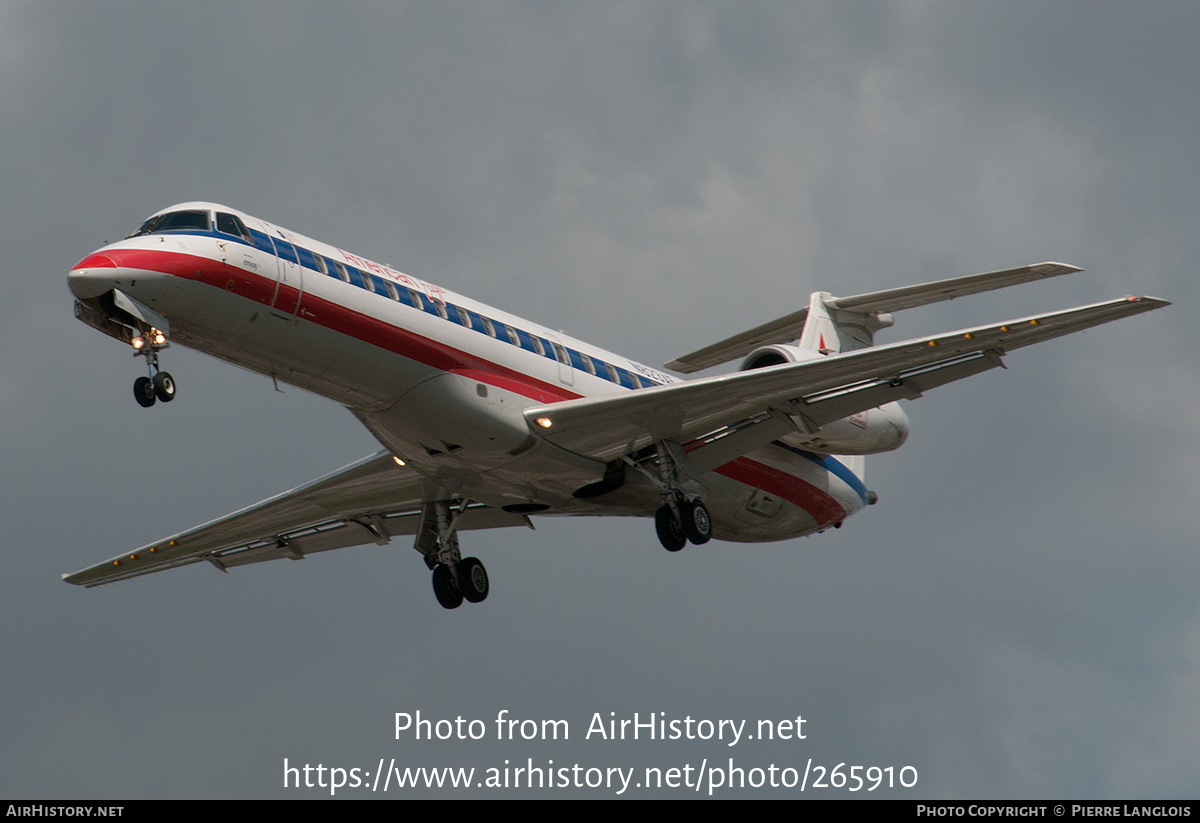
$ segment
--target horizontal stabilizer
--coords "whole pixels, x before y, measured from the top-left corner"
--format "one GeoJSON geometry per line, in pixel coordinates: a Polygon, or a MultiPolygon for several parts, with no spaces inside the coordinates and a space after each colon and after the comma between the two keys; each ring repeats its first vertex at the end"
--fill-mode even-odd
{"type": "MultiPolygon", "coordinates": [[[[892,312],[1060,275],[1081,271],[1078,267],[1052,261],[1010,269],[978,274],[846,297],[835,297],[825,302],[830,309],[861,314],[892,312]]],[[[801,335],[810,310],[806,307],[800,310],[686,355],[666,364],[666,368],[683,373],[692,373],[742,357],[762,346],[796,341],[801,335]]]]}

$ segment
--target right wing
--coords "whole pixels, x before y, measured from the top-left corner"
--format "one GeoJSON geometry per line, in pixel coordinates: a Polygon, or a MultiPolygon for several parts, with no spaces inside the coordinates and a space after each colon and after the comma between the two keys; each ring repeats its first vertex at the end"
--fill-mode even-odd
{"type": "MultiPolygon", "coordinates": [[[[410,467],[399,467],[389,452],[384,451],[248,508],[62,577],[68,583],[90,587],[207,560],[223,572],[230,567],[283,558],[300,559],[312,553],[369,543],[385,544],[395,535],[415,535],[422,519],[421,477],[410,467]]],[[[476,504],[461,514],[458,530],[530,525],[527,517],[476,504]]]]}
{"type": "Polygon", "coordinates": [[[1001,365],[1001,357],[1008,351],[1170,304],[1152,297],[1130,297],[1087,306],[812,359],[619,394],[573,400],[525,409],[524,413],[532,431],[567,450],[599,460],[614,460],[661,441],[684,444],[701,437],[702,441],[690,454],[693,465],[704,471],[795,429],[791,417],[812,428],[895,400],[916,398],[929,389],[1001,365]]]}

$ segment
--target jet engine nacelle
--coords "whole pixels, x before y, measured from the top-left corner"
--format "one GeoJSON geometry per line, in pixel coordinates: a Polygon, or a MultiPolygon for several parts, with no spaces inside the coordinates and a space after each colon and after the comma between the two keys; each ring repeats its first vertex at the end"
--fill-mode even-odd
{"type": "MultiPolygon", "coordinates": [[[[812,451],[831,454],[854,455],[878,453],[897,449],[906,441],[909,431],[907,414],[894,401],[880,407],[866,410],[815,428],[799,414],[790,416],[797,427],[795,432],[786,436],[785,441],[812,451]]],[[[740,367],[742,371],[822,358],[821,354],[791,345],[772,345],[757,349],[745,358],[740,367]]]]}
{"type": "Polygon", "coordinates": [[[771,345],[756,349],[747,356],[740,365],[739,370],[744,371],[795,362],[817,359],[824,355],[792,345],[771,345]]]}

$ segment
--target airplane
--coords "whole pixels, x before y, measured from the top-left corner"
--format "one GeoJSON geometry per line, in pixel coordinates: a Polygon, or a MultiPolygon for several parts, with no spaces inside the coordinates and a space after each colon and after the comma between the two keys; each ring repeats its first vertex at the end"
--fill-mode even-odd
{"type": "Polygon", "coordinates": [[[162,352],[176,342],[343,404],[383,446],[378,453],[250,507],[66,575],[65,582],[90,587],[204,561],[220,569],[409,537],[431,571],[436,600],[447,609],[485,600],[490,588],[484,565],[459,551],[459,532],[531,525],[530,515],[608,515],[653,518],[659,542],[670,552],[713,539],[735,542],[779,541],[836,528],[878,499],[865,483],[864,456],[901,447],[910,427],[899,401],[917,399],[930,389],[996,368],[1012,350],[1170,304],[1157,298],[1136,296],[876,346],[874,333],[892,325],[896,311],[1079,271],[1075,266],[1050,262],[844,297],[815,291],[804,308],[666,363],[665,369],[688,374],[740,360],[736,372],[684,380],[369,260],[219,204],[190,201],[154,214],[131,235],[85,256],[68,274],[77,319],[133,348],[148,370],[133,384],[136,401],[145,408],[176,399],[176,382],[159,364],[162,352]]]}

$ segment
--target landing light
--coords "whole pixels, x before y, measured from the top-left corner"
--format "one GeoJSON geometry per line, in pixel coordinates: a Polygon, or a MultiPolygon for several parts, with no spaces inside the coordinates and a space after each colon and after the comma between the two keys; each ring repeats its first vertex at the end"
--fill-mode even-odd
{"type": "Polygon", "coordinates": [[[401,458],[397,456],[393,456],[393,460],[397,465],[402,467],[406,465],[405,461],[401,459],[401,458]]]}
{"type": "Polygon", "coordinates": [[[154,341],[156,345],[162,345],[165,341],[165,336],[163,333],[156,331],[154,335],[154,341]]]}
{"type": "Polygon", "coordinates": [[[545,417],[538,417],[535,422],[540,426],[547,429],[552,426],[552,422],[549,418],[545,417]]]}
{"type": "Polygon", "coordinates": [[[145,343],[145,339],[139,335],[132,338],[131,343],[135,350],[139,350],[144,347],[145,343]]]}

